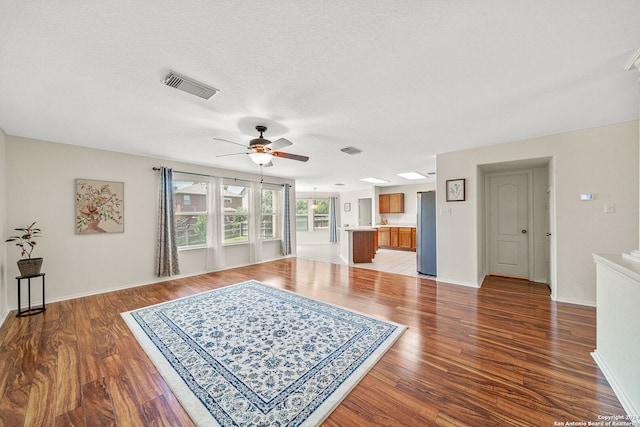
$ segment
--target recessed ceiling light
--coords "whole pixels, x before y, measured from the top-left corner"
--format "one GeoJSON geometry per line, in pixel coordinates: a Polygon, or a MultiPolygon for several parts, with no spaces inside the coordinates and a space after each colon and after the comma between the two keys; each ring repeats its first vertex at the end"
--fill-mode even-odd
{"type": "Polygon", "coordinates": [[[373,177],[368,177],[370,178],[365,178],[359,179],[366,182],[377,184],[388,183],[391,181],[389,181],[373,177]]]}
{"type": "Polygon", "coordinates": [[[428,177],[417,172],[409,172],[405,173],[400,173],[396,175],[406,179],[412,180],[423,179],[427,178],[428,177]]]}

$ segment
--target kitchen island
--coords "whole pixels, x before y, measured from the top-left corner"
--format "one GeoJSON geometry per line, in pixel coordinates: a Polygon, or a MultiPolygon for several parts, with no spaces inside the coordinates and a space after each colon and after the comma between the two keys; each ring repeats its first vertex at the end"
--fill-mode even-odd
{"type": "Polygon", "coordinates": [[[371,263],[375,256],[376,248],[375,240],[376,229],[369,227],[354,227],[352,228],[346,228],[342,229],[340,244],[340,256],[347,264],[366,263],[371,263]]]}

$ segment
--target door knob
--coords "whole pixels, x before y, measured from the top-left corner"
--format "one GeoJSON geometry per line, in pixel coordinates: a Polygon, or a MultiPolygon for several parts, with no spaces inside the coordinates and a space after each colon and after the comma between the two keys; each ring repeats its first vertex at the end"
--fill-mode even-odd
{"type": "Polygon", "coordinates": [[[550,237],[551,235],[550,231],[549,233],[548,231],[546,234],[547,237],[550,237]]]}
{"type": "Polygon", "coordinates": [[[522,234],[526,234],[527,232],[528,231],[524,229],[522,230],[521,231],[522,234]]]}

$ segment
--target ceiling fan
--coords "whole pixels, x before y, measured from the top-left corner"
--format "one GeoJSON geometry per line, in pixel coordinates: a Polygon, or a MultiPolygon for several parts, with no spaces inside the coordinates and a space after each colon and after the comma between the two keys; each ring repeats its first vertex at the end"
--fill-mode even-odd
{"type": "MultiPolygon", "coordinates": [[[[306,162],[310,157],[295,154],[282,152],[277,150],[293,144],[288,139],[281,138],[272,142],[263,137],[263,133],[267,131],[267,127],[263,125],[258,125],[254,128],[260,133],[259,137],[251,140],[248,147],[248,152],[219,155],[216,157],[234,156],[232,155],[246,154],[250,157],[252,161],[260,166],[267,167],[273,166],[272,157],[279,157],[306,162]]],[[[213,138],[213,139],[227,142],[242,146],[244,145],[235,142],[220,138],[213,138]]]]}

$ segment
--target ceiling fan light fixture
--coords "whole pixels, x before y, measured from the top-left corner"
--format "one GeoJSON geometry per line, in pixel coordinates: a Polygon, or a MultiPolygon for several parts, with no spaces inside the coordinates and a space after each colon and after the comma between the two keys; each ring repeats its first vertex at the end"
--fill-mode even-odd
{"type": "Polygon", "coordinates": [[[262,166],[270,162],[273,157],[272,153],[268,153],[263,151],[256,151],[249,153],[249,155],[250,159],[255,163],[261,166],[262,166]]]}

